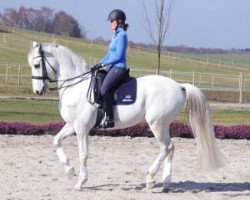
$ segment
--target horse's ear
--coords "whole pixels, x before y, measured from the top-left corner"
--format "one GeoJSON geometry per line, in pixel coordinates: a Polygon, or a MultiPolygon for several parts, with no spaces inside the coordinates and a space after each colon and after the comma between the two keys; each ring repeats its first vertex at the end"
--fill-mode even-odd
{"type": "Polygon", "coordinates": [[[35,41],[32,43],[32,47],[37,47],[38,45],[35,41]]]}
{"type": "Polygon", "coordinates": [[[56,48],[58,48],[59,45],[56,43],[56,40],[54,40],[53,43],[56,48]]]}
{"type": "Polygon", "coordinates": [[[38,44],[39,48],[39,53],[41,53],[42,49],[42,45],[40,44],[38,44]]]}

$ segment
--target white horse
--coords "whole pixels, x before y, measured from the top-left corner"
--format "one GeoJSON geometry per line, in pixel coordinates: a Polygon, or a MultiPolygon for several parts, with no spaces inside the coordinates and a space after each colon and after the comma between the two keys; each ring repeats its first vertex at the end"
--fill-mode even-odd
{"type": "MultiPolygon", "coordinates": [[[[196,87],[190,84],[180,84],[169,78],[156,75],[150,75],[137,79],[137,98],[135,103],[130,105],[120,105],[114,106],[115,129],[125,128],[136,124],[143,121],[147,122],[149,126],[160,146],[160,154],[151,166],[147,169],[146,186],[151,189],[154,184],[154,177],[163,162],[164,163],[163,174],[163,190],[168,191],[171,179],[171,172],[174,147],[169,134],[169,126],[176,118],[186,103],[189,113],[190,125],[196,139],[198,151],[198,168],[205,169],[212,169],[220,167],[224,164],[224,158],[219,149],[216,142],[211,121],[210,110],[207,99],[201,91],[196,87]]],[[[87,164],[89,132],[95,124],[98,108],[87,101],[87,92],[90,82],[91,76],[87,74],[90,70],[84,59],[77,55],[67,48],[53,43],[46,43],[38,44],[34,42],[32,47],[28,55],[28,61],[32,69],[33,87],[34,93],[41,95],[45,94],[49,89],[48,85],[52,78],[58,79],[57,87],[62,89],[59,90],[59,108],[61,116],[66,123],[60,132],[54,137],[54,145],[60,161],[64,164],[66,174],[71,178],[74,174],[74,168],[70,166],[69,161],[62,148],[61,142],[65,137],[76,133],[78,142],[79,149],[80,169],[78,182],[74,188],[81,189],[88,178],[87,164]]]]}

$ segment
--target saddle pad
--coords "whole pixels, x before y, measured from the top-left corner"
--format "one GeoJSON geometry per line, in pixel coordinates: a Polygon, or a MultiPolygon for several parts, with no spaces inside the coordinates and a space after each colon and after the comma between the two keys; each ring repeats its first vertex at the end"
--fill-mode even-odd
{"type": "Polygon", "coordinates": [[[132,79],[122,84],[116,89],[115,96],[116,105],[127,105],[132,104],[136,101],[137,91],[137,83],[136,78],[130,78],[132,79]]]}

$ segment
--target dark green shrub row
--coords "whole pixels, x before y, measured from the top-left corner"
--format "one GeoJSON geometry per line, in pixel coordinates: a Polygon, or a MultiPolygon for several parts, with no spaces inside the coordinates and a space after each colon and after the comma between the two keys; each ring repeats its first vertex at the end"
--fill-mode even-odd
{"type": "MultiPolygon", "coordinates": [[[[28,123],[20,122],[6,123],[8,122],[0,122],[0,134],[26,135],[36,135],[49,134],[53,135],[57,134],[64,125],[64,122],[57,122],[49,123],[42,125],[36,125],[28,123]]],[[[153,135],[147,124],[143,123],[124,129],[120,129],[109,131],[103,131],[96,129],[90,130],[90,135],[109,136],[116,136],[114,137],[120,136],[143,137],[153,137],[153,135]]],[[[239,125],[229,126],[215,125],[214,128],[215,136],[220,139],[250,139],[250,125],[239,125]]],[[[193,134],[188,125],[180,123],[172,123],[170,127],[170,133],[171,137],[193,138],[193,134]]]]}

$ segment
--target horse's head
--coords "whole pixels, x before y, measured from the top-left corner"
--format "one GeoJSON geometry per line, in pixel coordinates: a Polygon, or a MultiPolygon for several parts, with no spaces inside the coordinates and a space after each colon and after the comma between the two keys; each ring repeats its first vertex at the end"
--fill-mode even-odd
{"type": "Polygon", "coordinates": [[[52,66],[51,63],[55,63],[54,59],[53,56],[48,56],[51,54],[50,53],[45,51],[42,46],[42,44],[39,44],[35,42],[34,41],[31,49],[28,55],[28,60],[30,67],[31,65],[32,73],[32,81],[33,89],[34,93],[41,95],[45,94],[48,90],[48,85],[51,79],[52,78],[50,78],[55,70],[52,66]],[[52,60],[48,61],[48,57],[51,57],[49,58],[54,60],[52,60]]]}

